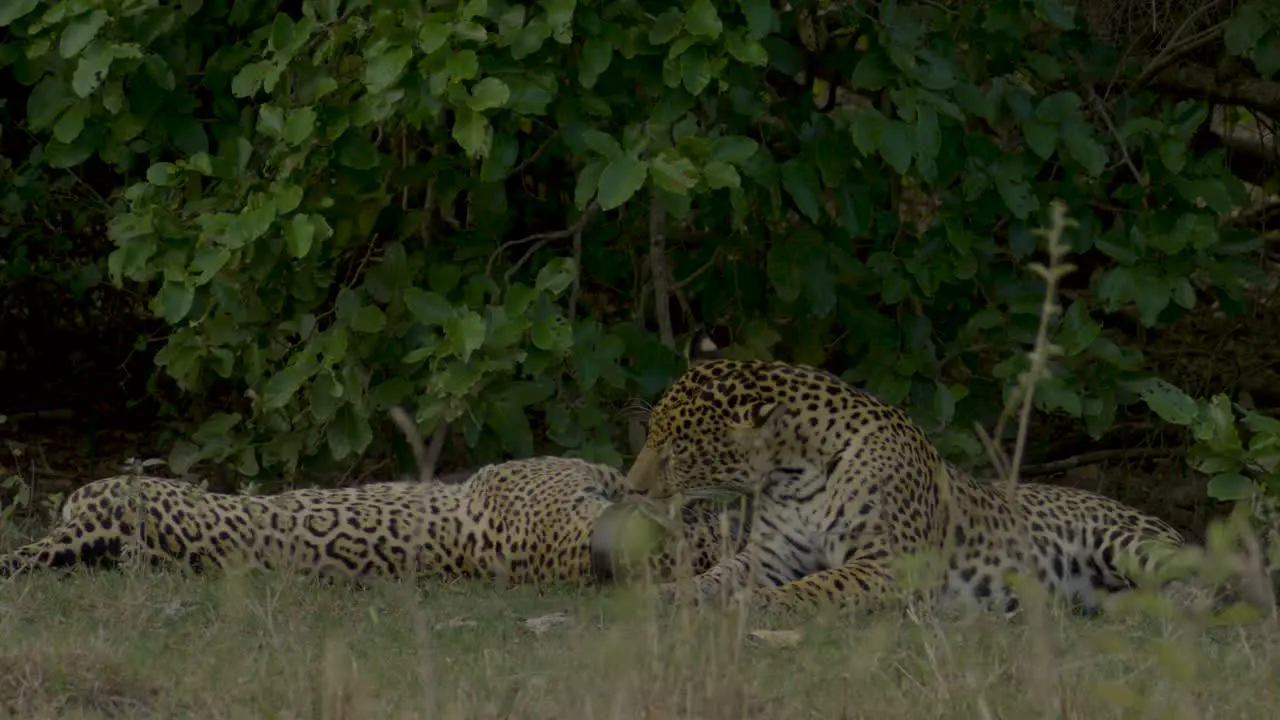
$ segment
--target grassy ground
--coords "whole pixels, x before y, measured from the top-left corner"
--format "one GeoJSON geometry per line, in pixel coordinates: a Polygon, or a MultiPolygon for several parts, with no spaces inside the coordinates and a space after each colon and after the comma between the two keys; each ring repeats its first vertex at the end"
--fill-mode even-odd
{"type": "Polygon", "coordinates": [[[1033,614],[1013,624],[993,618],[947,622],[906,618],[817,617],[774,628],[798,633],[756,639],[733,613],[653,613],[622,591],[498,589],[478,583],[420,586],[390,584],[361,591],[302,579],[261,575],[192,577],[142,570],[23,577],[0,584],[0,713],[22,718],[157,717],[238,718],[897,718],[1274,718],[1280,703],[1280,630],[1259,625],[1196,630],[1183,622],[1117,617],[1091,620],[1033,614]]]}

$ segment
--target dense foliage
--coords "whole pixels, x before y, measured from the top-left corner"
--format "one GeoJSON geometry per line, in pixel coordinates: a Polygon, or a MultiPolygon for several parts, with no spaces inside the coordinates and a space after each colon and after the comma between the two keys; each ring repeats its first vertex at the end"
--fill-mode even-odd
{"type": "MultiPolygon", "coordinates": [[[[1040,309],[1042,284],[1025,270],[1052,197],[1065,199],[1080,227],[1067,236],[1082,268],[1064,281],[1071,298],[1052,336],[1063,351],[1038,393],[1038,409],[1078,418],[1095,437],[1110,429],[1119,408],[1145,399],[1161,415],[1190,426],[1201,413],[1232,415],[1229,405],[1197,402],[1149,376],[1140,350],[1103,330],[1128,317],[1144,329],[1165,325],[1207,301],[1239,313],[1250,284],[1262,283],[1259,232],[1223,219],[1250,198],[1218,149],[1199,150],[1193,139],[1208,126],[1211,104],[1128,83],[1144,66],[1094,36],[1061,0],[992,0],[982,3],[794,3],[786,11],[764,0],[467,2],[279,0],[8,0],[0,11],[3,142],[0,236],[13,260],[51,242],[38,218],[76,204],[80,227],[109,226],[110,254],[65,282],[139,286],[169,330],[154,363],[183,390],[197,423],[169,459],[179,472],[201,461],[232,462],[246,477],[293,472],[303,463],[340,461],[368,450],[393,404],[410,406],[426,434],[448,422],[476,460],[559,451],[620,464],[628,452],[628,404],[651,399],[680,371],[677,337],[693,325],[728,325],[738,353],[822,364],[894,403],[905,403],[955,460],[981,459],[973,422],[991,423],[1023,365],[1040,309]]],[[[1280,71],[1280,12],[1263,0],[1240,2],[1223,30],[1225,51],[1265,81],[1280,71]]],[[[1219,467],[1218,495],[1236,495],[1243,467],[1276,473],[1280,433],[1268,425],[1260,449],[1243,445],[1232,425],[1203,439],[1235,446],[1240,464],[1219,467]]],[[[0,273],[30,272],[30,263],[9,261],[0,273]]]]}

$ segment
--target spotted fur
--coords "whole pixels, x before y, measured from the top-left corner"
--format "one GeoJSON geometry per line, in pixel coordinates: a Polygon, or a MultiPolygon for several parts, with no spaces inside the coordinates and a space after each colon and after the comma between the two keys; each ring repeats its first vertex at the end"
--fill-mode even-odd
{"type": "MultiPolygon", "coordinates": [[[[42,538],[0,557],[0,577],[32,569],[88,564],[114,564],[128,545],[140,550],[155,564],[178,562],[196,568],[237,566],[284,570],[359,581],[376,577],[501,577],[512,584],[611,580],[617,576],[615,547],[601,546],[599,524],[614,525],[642,508],[624,495],[622,473],[610,467],[570,458],[540,457],[485,466],[462,483],[385,482],[340,489],[301,489],[263,497],[213,493],[184,482],[154,477],[112,477],[89,483],[70,494],[61,512],[61,522],[42,538]]],[[[684,503],[676,522],[645,561],[653,576],[669,579],[686,566],[699,572],[712,566],[725,549],[739,550],[745,530],[740,509],[703,499],[684,503]]]]}
{"type": "MultiPolygon", "coordinates": [[[[745,548],[695,579],[693,596],[700,600],[748,591],[757,609],[785,610],[834,602],[870,608],[883,602],[895,586],[891,564],[904,556],[941,551],[947,565],[934,598],[1012,612],[1019,606],[1007,572],[1027,572],[1055,593],[1093,611],[1105,593],[1133,585],[1123,568],[1158,569],[1159,548],[1177,549],[1184,540],[1169,524],[1111,499],[1082,490],[1020,482],[1012,504],[1005,486],[977,481],[943,460],[919,426],[905,413],[819,369],[784,363],[722,359],[705,336],[696,336],[690,346],[690,368],[661,397],[650,415],[648,442],[628,472],[628,487],[657,497],[710,488],[732,488],[757,495],[751,531],[745,548]]],[[[660,592],[668,600],[676,594],[675,584],[666,584],[660,592]]]]}

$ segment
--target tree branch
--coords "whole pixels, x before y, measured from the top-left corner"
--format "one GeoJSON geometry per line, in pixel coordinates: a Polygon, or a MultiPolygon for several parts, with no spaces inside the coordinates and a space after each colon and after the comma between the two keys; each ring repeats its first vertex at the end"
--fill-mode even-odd
{"type": "Polygon", "coordinates": [[[575,271],[572,283],[572,287],[569,299],[568,318],[570,326],[574,325],[576,321],[577,309],[581,293],[582,259],[582,240],[583,226],[579,225],[573,235],[573,255],[575,271]]]}
{"type": "Polygon", "coordinates": [[[660,339],[665,346],[674,350],[676,346],[670,313],[670,277],[665,254],[666,224],[666,212],[655,192],[651,196],[649,232],[650,236],[650,267],[654,285],[655,313],[660,339]]]}
{"type": "Polygon", "coordinates": [[[1280,114],[1280,83],[1247,77],[1219,77],[1213,68],[1195,64],[1182,64],[1159,72],[1149,82],[1153,89],[1185,97],[1198,97],[1210,99],[1225,104],[1242,106],[1251,109],[1280,114]]]}
{"type": "Polygon", "coordinates": [[[1023,477],[1048,475],[1080,467],[1117,459],[1125,460],[1156,459],[1178,456],[1181,452],[1176,450],[1160,448],[1136,448],[1134,449],[1121,449],[1092,451],[1054,461],[1025,466],[1020,473],[1023,477]]]}
{"type": "Polygon", "coordinates": [[[486,276],[492,280],[492,270],[495,260],[508,249],[530,243],[535,243],[505,275],[504,280],[509,283],[512,276],[527,262],[531,255],[550,241],[571,237],[582,230],[598,208],[596,201],[592,201],[573,225],[563,230],[537,233],[503,243],[491,256],[486,266],[486,276]]]}
{"type": "Polygon", "coordinates": [[[506,173],[505,178],[515,177],[521,173],[539,158],[551,143],[554,140],[558,137],[560,132],[556,131],[543,141],[529,157],[506,173]]]}
{"type": "Polygon", "coordinates": [[[429,446],[424,445],[420,429],[404,409],[395,405],[389,412],[391,418],[400,430],[409,444],[413,453],[418,472],[418,480],[423,483],[430,483],[435,477],[435,472],[448,432],[448,423],[440,424],[433,433],[429,446]]]}
{"type": "Polygon", "coordinates": [[[1224,9],[1231,4],[1232,0],[1214,0],[1187,16],[1154,59],[1144,70],[1134,84],[1135,89],[1143,87],[1160,72],[1196,50],[1215,41],[1222,35],[1226,22],[1222,22],[1183,41],[1182,34],[1193,26],[1200,18],[1209,13],[1224,9]]]}

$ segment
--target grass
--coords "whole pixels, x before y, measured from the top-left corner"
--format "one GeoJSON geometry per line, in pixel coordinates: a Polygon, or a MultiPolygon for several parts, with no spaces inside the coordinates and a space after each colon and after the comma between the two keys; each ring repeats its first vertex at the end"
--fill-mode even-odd
{"type": "Polygon", "coordinates": [[[361,590],[294,577],[261,574],[188,576],[151,570],[89,571],[19,577],[0,586],[0,713],[25,718],[168,717],[225,718],[966,718],[1262,718],[1280,708],[1280,630],[1263,624],[1196,630],[1186,623],[1125,616],[1096,619],[1051,616],[1010,622],[990,617],[945,621],[898,614],[867,617],[816,616],[774,628],[797,633],[760,641],[733,612],[654,612],[623,590],[497,588],[483,583],[381,585],[361,590]],[[550,616],[562,621],[534,629],[527,621],[550,616]]]}
{"type": "MultiPolygon", "coordinates": [[[[982,616],[945,620],[912,612],[869,615],[832,612],[763,629],[730,612],[656,612],[624,589],[497,589],[486,583],[426,584],[388,583],[361,590],[294,577],[258,573],[199,575],[127,570],[27,576],[0,582],[0,715],[24,718],[172,717],[193,718],[694,718],[711,720],[749,718],[1161,719],[1273,718],[1280,707],[1280,625],[1275,621],[1213,626],[1142,594],[1098,620],[1059,614],[1024,594],[1021,620],[982,616]]],[[[1025,442],[1032,389],[1047,367],[1047,320],[1059,310],[1053,300],[1064,247],[1058,245],[1066,210],[1058,204],[1049,234],[1050,265],[1038,269],[1048,288],[1031,368],[1023,377],[1018,439],[1011,459],[985,438],[1001,477],[1015,483],[1025,442]]]]}

